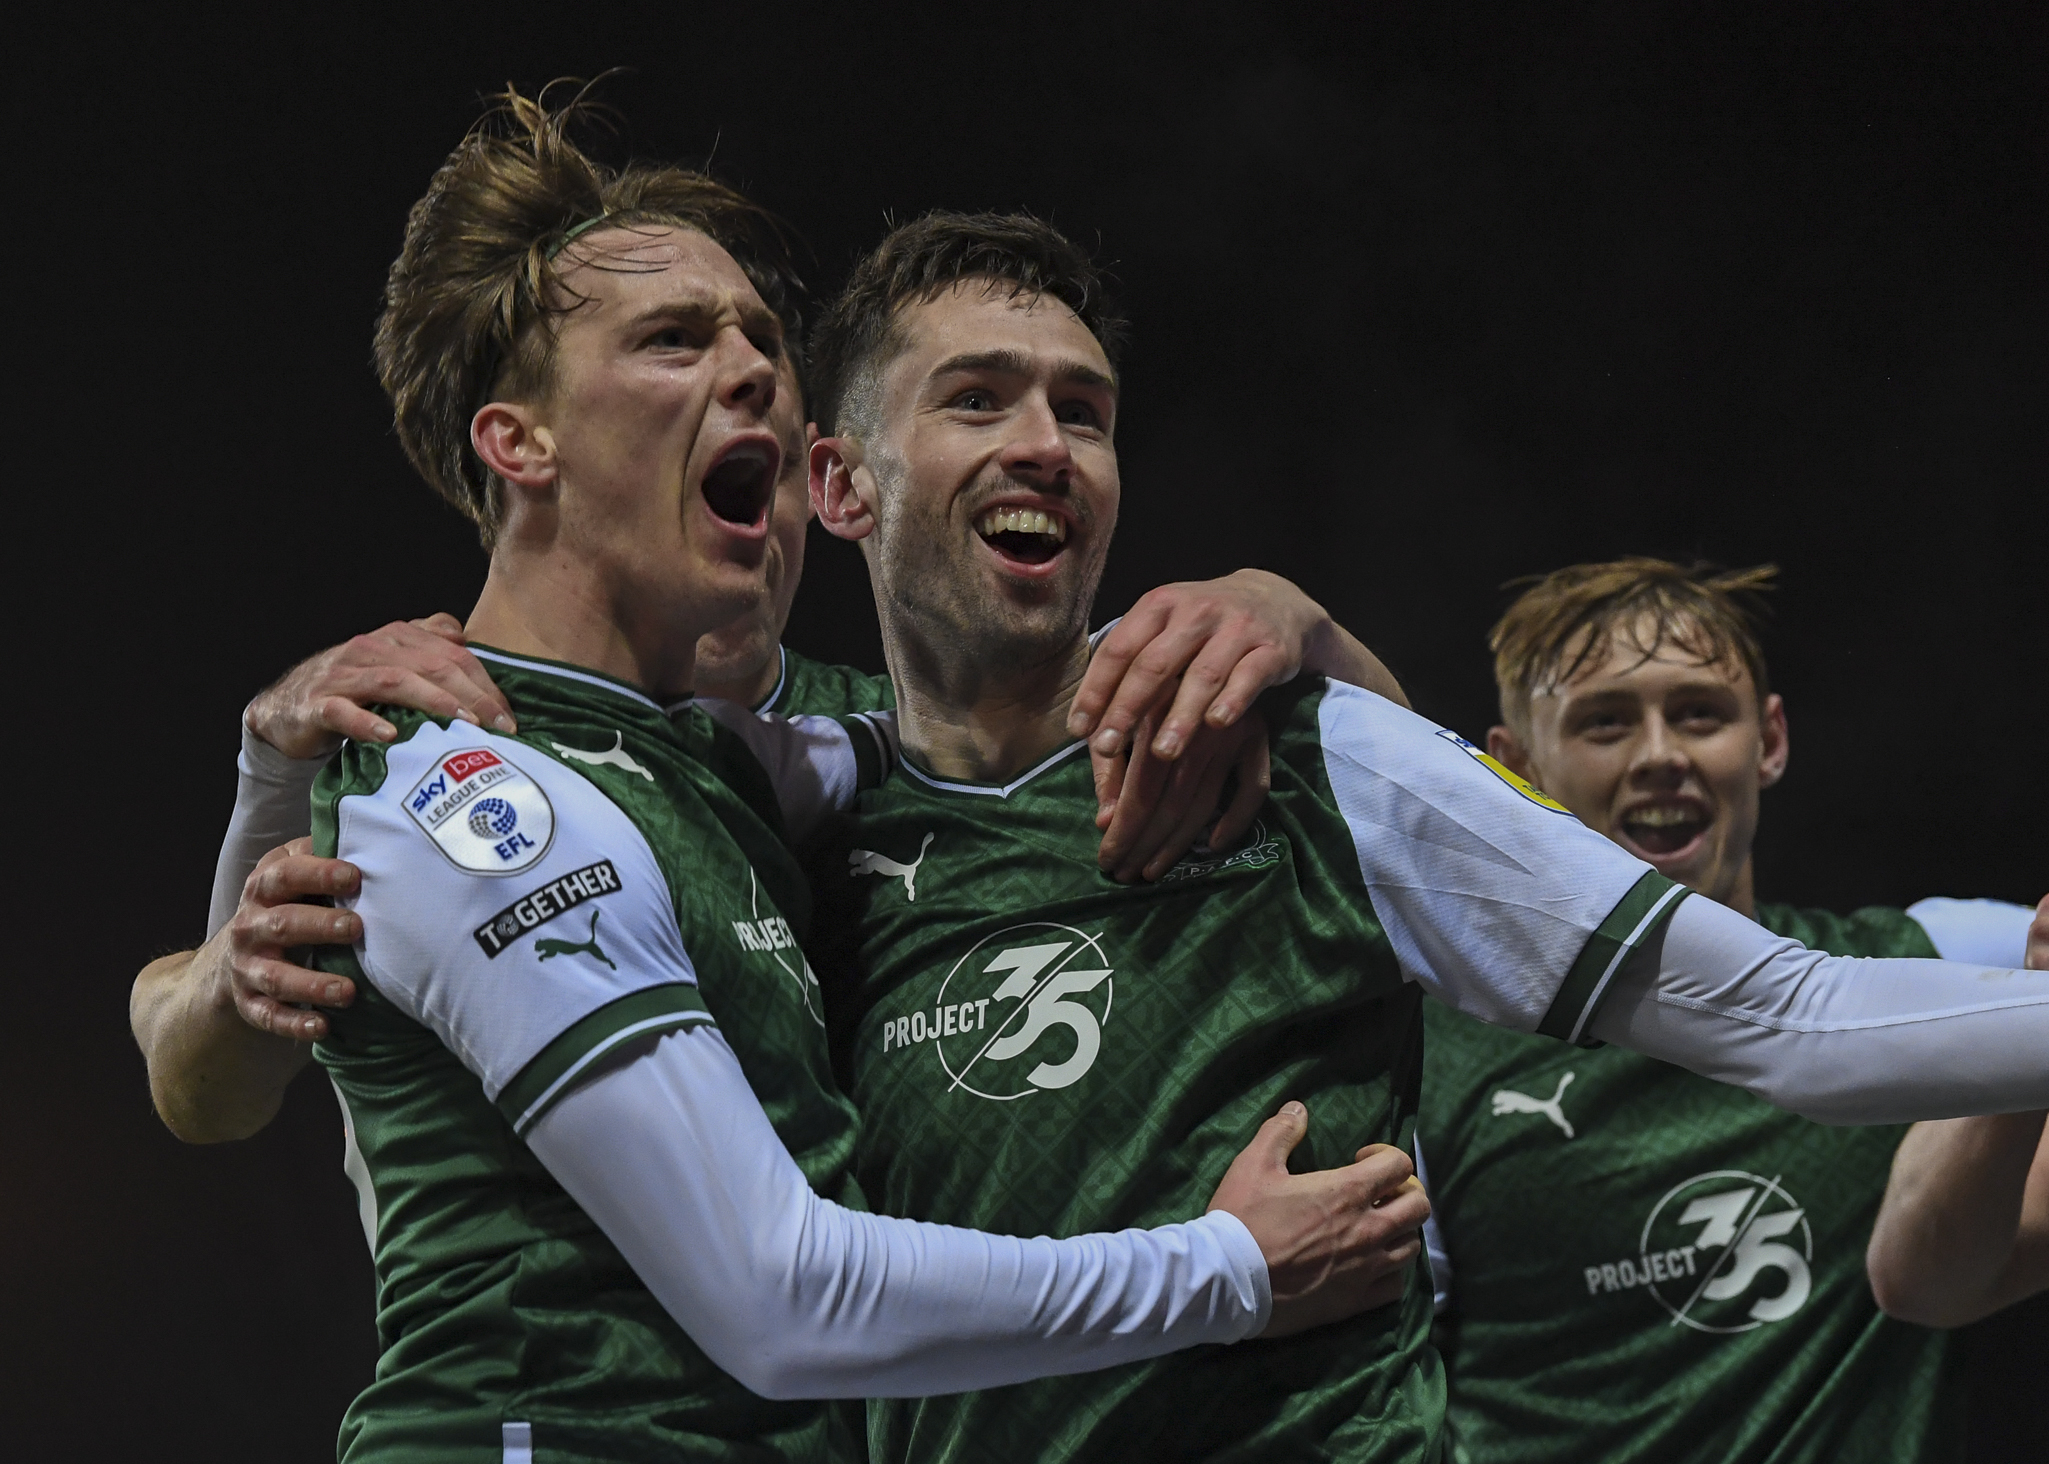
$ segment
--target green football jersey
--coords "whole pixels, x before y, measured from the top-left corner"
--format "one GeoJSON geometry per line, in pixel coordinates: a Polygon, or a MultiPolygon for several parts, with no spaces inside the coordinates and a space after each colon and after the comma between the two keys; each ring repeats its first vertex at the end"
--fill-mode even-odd
{"type": "Polygon", "coordinates": [[[754,711],[785,716],[804,715],[834,716],[895,708],[894,687],[887,676],[873,676],[845,666],[823,664],[779,646],[780,668],[777,684],[754,711]]]}
{"type": "MultiPolygon", "coordinates": [[[[713,1014],[780,1137],[816,1190],[843,1203],[859,1202],[850,1174],[856,1119],[831,1077],[817,984],[797,947],[811,903],[799,868],[784,846],[776,789],[738,737],[687,704],[665,710],[629,686],[586,670],[480,650],[519,717],[516,739],[395,711],[396,744],[350,744],[322,776],[314,797],[317,846],[363,868],[364,945],[334,962],[359,980],[359,997],[316,1051],[342,1097],[375,1260],[380,1357],[375,1380],[348,1410],[340,1439],[344,1459],[495,1463],[529,1447],[535,1460],[820,1460],[858,1457],[859,1408],[762,1400],[711,1364],[521,1141],[531,1124],[615,1045],[713,1021],[713,1014]]],[[[876,753],[860,730],[855,755],[876,753]]]]}
{"type": "MultiPolygon", "coordinates": [[[[1026,1236],[1145,1226],[1200,1214],[1231,1160],[1283,1101],[1302,1099],[1312,1115],[1296,1168],[1341,1166],[1366,1143],[1408,1143],[1420,1064],[1420,994],[1403,969],[1464,989],[1467,939],[1544,948],[1549,979],[1497,998],[1526,1024],[1582,1017],[1599,973],[1672,907],[1672,886],[1485,768],[1466,745],[1366,692],[1313,681],[1266,702],[1274,728],[1272,796],[1240,848],[1192,853],[1155,884],[1120,886],[1099,872],[1090,764],[1077,742],[1004,787],[940,780],[908,759],[813,848],[814,938],[839,1075],[863,1115],[857,1173],[869,1201],[884,1212],[1026,1236]],[[1530,922],[1532,870],[1556,866],[1579,872],[1578,889],[1530,922]],[[1404,859],[1439,871],[1421,881],[1404,859]]],[[[955,1397],[870,1402],[870,1447],[876,1460],[1408,1460],[1438,1457],[1443,1377],[1428,1342],[1430,1296],[1420,1263],[1399,1305],[1291,1338],[1188,1351],[1146,1363],[955,1397]]]]}
{"type": "MultiPolygon", "coordinates": [[[[1449,1306],[1439,1334],[1449,1376],[1453,1459],[1478,1464],[1597,1460],[1704,1464],[1952,1460],[1961,1456],[1962,1420],[1949,1334],[1889,1320],[1873,1303],[1863,1257],[1903,1127],[1830,1128],[1781,1111],[1744,1092],[1615,1047],[1580,1051],[1484,1026],[1431,1001],[1419,1138],[1449,1271],[1449,1306]]],[[[1872,908],[1847,916],[1761,905],[1759,923],[1815,949],[1848,956],[1935,957],[1928,935],[1902,911],[1872,908]]]]}

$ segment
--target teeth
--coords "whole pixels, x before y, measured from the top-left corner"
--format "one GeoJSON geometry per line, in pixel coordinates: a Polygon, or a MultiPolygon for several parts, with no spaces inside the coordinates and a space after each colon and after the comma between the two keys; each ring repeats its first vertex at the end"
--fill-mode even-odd
{"type": "Polygon", "coordinates": [[[1704,821],[1698,811],[1684,806],[1651,806],[1631,812],[1626,822],[1647,827],[1659,828],[1676,826],[1704,821]]]}
{"type": "Polygon", "coordinates": [[[976,530],[985,537],[1007,532],[1050,536],[1057,542],[1064,542],[1067,533],[1064,520],[1040,510],[1012,507],[987,509],[976,521],[976,530]]]}

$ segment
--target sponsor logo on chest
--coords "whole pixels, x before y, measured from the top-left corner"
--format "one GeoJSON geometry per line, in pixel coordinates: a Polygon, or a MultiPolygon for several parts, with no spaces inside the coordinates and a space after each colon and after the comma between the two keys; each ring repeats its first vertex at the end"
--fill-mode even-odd
{"type": "Polygon", "coordinates": [[[1100,1054],[1114,996],[1113,971],[1099,935],[1051,922],[1032,922],[1006,928],[982,939],[953,964],[930,1006],[882,1021],[880,1050],[900,1061],[936,1061],[946,1080],[947,1089],[1002,1103],[1072,1086],[1090,1071],[1100,1054]]]}
{"type": "Polygon", "coordinates": [[[541,786],[503,755],[491,748],[470,748],[447,755],[405,795],[406,813],[452,863],[468,871],[494,875],[520,872],[542,859],[551,842],[554,829],[553,808],[541,786]]]}
{"type": "Polygon", "coordinates": [[[1667,1325],[1716,1334],[1742,1333],[1789,1318],[1803,1307],[1812,1290],[1813,1235],[1804,1210],[1776,1176],[1767,1178],[1740,1170],[1716,1170],[1694,1176],[1668,1190],[1653,1207],[1641,1230],[1638,1253],[1582,1268],[1588,1296],[1644,1290],[1670,1316],[1667,1325]]]}

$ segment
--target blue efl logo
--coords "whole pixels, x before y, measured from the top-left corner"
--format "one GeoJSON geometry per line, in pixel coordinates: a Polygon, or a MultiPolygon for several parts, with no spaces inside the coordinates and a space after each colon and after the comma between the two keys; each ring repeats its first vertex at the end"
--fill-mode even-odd
{"type": "Polygon", "coordinates": [[[481,800],[469,816],[469,827],[478,838],[495,839],[511,834],[517,825],[518,817],[515,808],[503,799],[494,797],[481,800]]]}

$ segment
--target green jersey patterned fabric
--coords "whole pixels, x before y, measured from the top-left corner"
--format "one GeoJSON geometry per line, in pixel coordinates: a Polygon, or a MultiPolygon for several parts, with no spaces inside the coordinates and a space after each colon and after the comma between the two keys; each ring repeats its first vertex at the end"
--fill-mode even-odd
{"type": "MultiPolygon", "coordinates": [[[[465,846],[459,811],[414,849],[402,820],[383,843],[401,846],[364,888],[419,872],[417,905],[449,877],[431,843],[467,872],[532,833],[564,857],[593,826],[603,839],[553,882],[539,853],[527,875],[474,880],[493,912],[441,915],[457,932],[495,1002],[513,1002],[576,980],[627,982],[636,898],[660,904],[660,922],[681,931],[686,980],[579,998],[589,1010],[561,1030],[539,1032],[535,1056],[484,1081],[374,979],[401,959],[373,942],[418,911],[372,917],[362,967],[346,956],[334,964],[359,978],[359,997],[316,1051],[343,1098],[375,1258],[380,1359],[375,1380],[347,1411],[339,1444],[344,1460],[498,1462],[530,1438],[534,1460],[823,1460],[859,1457],[859,1409],[757,1398],[713,1365],[644,1288],[612,1245],[526,1149],[520,1135],[591,1059],[625,1036],[647,1037],[716,1019],[778,1133],[816,1190],[843,1203],[859,1203],[850,1175],[856,1120],[831,1078],[818,989],[797,947],[811,904],[798,866],[783,845],[775,792],[741,741],[689,705],[665,711],[632,689],[584,670],[483,652],[518,717],[516,740],[396,711],[397,744],[351,744],[323,775],[314,796],[317,847],[347,846],[355,810],[424,766],[420,788],[433,795],[445,770],[458,784],[488,757],[466,819],[483,842],[465,846]],[[413,752],[438,740],[474,750],[413,752]]],[[[440,814],[411,797],[421,831],[440,814]]]]}
{"type": "MultiPolygon", "coordinates": [[[[1420,1141],[1449,1264],[1450,1305],[1439,1336],[1450,1378],[1453,1458],[1466,1464],[1547,1464],[1600,1459],[1618,1464],[1842,1464],[1960,1459],[1963,1428],[1948,1334],[1892,1321],[1877,1310],[1864,1273],[1864,1251],[1903,1127],[1831,1128],[1782,1112],[1743,1092],[1614,1047],[1582,1051],[1484,1026],[1430,1001],[1420,1141]]],[[[1935,957],[1928,935],[1902,911],[1872,907],[1848,916],[1761,905],[1759,923],[1812,948],[1844,956],[1935,957]]]]}
{"type": "MultiPolygon", "coordinates": [[[[1273,796],[1247,841],[1229,854],[1191,854],[1157,884],[1121,887],[1098,872],[1090,762],[1076,743],[1005,788],[944,782],[907,767],[858,802],[854,816],[817,846],[811,868],[820,906],[813,933],[840,1075],[864,1116],[859,1176],[871,1203],[891,1213],[1028,1236],[1147,1226],[1199,1215],[1233,1156],[1284,1100],[1304,1100],[1313,1119],[1294,1168],[1337,1166],[1368,1142],[1407,1142],[1419,1063],[1419,993],[1405,984],[1376,923],[1344,822],[1335,815],[1317,738],[1316,697],[1297,697],[1273,746],[1273,796]]],[[[891,1461],[1404,1459],[1435,1457],[1442,1379],[1428,1346],[1428,1283],[1418,1269],[1401,1305],[1285,1340],[1197,1350],[1142,1364],[955,1397],[870,1402],[871,1457],[891,1461]]]]}
{"type": "Polygon", "coordinates": [[[779,648],[781,669],[776,686],[754,711],[789,716],[805,714],[829,716],[890,709],[896,705],[893,685],[886,676],[872,676],[849,667],[823,664],[784,648],[779,648]]]}

